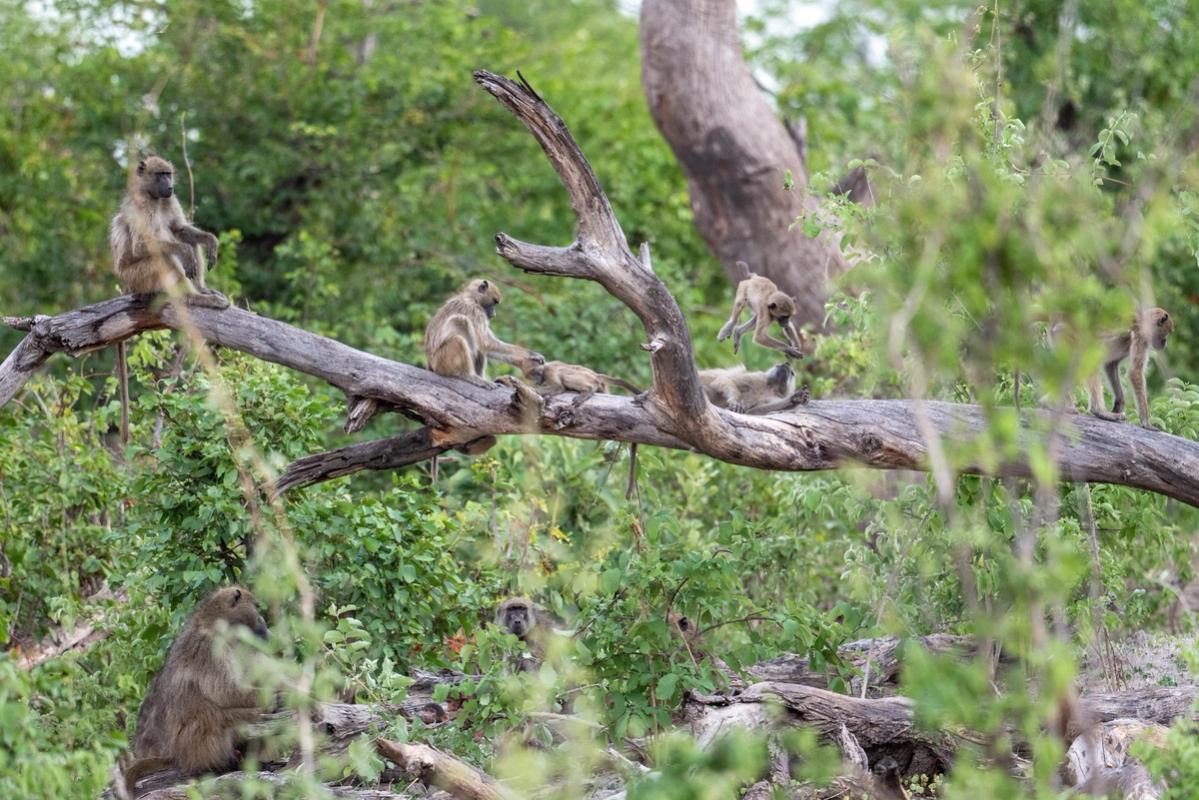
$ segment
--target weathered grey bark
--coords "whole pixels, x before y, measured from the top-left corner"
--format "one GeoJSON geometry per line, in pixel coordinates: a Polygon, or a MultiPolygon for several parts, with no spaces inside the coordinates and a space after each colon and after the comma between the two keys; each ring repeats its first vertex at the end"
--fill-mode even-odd
{"type": "Polygon", "coordinates": [[[376,742],[376,749],[380,756],[396,764],[415,779],[419,779],[428,786],[437,786],[460,800],[510,800],[516,796],[489,776],[470,765],[429,745],[417,743],[404,743],[381,739],[376,742]]]}
{"type": "MultiPolygon", "coordinates": [[[[424,421],[426,429],[299,460],[279,481],[288,488],[364,469],[391,469],[492,435],[537,434],[619,441],[694,450],[728,463],[780,471],[826,470],[856,465],[882,469],[927,470],[928,445],[917,423],[918,408],[937,435],[960,443],[984,435],[988,421],[982,408],[951,403],[898,400],[820,401],[768,416],[739,415],[710,405],[700,387],[687,324],[672,294],[653,272],[647,247],[634,256],[596,176],[561,119],[528,86],[482,71],[475,79],[520,119],[539,142],[563,181],[578,221],[576,240],[565,248],[525,243],[501,233],[496,238],[498,253],[526,272],[595,280],[637,314],[644,325],[653,373],[653,388],[643,401],[598,394],[577,410],[566,396],[555,396],[534,412],[516,405],[512,388],[478,386],[357,350],[333,340],[239,309],[188,308],[184,315],[172,304],[160,305],[145,297],[125,296],[52,317],[6,318],[6,323],[30,333],[0,366],[0,405],[8,401],[53,352],[77,354],[108,346],[145,330],[189,328],[210,343],[241,351],[319,377],[346,392],[354,419],[361,423],[364,409],[398,410],[424,421]]],[[[1199,442],[1081,415],[1069,417],[1060,460],[1062,474],[1076,482],[1113,483],[1154,491],[1199,507],[1199,442]]],[[[1053,419],[1049,412],[1024,411],[1024,443],[1008,460],[991,465],[964,465],[964,473],[1032,477],[1027,453],[1053,419]]]]}
{"type": "MultiPolygon", "coordinates": [[[[365,469],[391,469],[485,436],[531,433],[628,442],[699,451],[726,462],[764,469],[792,471],[825,470],[857,465],[883,469],[926,469],[926,446],[916,427],[914,402],[904,400],[821,401],[766,417],[740,415],[701,404],[694,412],[688,384],[698,385],[690,355],[685,326],[679,332],[655,325],[655,390],[650,400],[640,406],[624,396],[597,395],[576,411],[567,396],[551,397],[531,428],[513,404],[513,391],[500,386],[482,387],[372,355],[324,337],[239,309],[212,310],[190,309],[190,323],[205,340],[320,377],[351,395],[377,397],[388,407],[401,408],[428,421],[426,428],[301,459],[280,481],[289,487],[365,469]]],[[[1119,484],[1151,490],[1199,507],[1199,444],[1175,436],[1079,415],[1068,420],[1073,430],[1062,450],[1062,470],[1076,481],[1119,484]]],[[[0,367],[0,402],[6,402],[53,353],[83,354],[147,330],[184,327],[171,304],[156,310],[146,298],[124,296],[56,316],[20,321],[31,332],[0,367]]],[[[965,441],[983,433],[987,422],[980,407],[930,401],[924,410],[937,432],[951,440],[965,441]]],[[[997,465],[992,475],[1031,476],[1024,456],[997,465]]],[[[1027,411],[1024,420],[1041,426],[1048,420],[1046,412],[1027,411]]],[[[987,474],[981,466],[967,466],[964,472],[987,474]]]]}
{"type": "Polygon", "coordinates": [[[1127,800],[1158,800],[1162,795],[1162,786],[1155,784],[1144,765],[1130,755],[1129,751],[1134,741],[1145,740],[1156,746],[1165,745],[1166,727],[1134,719],[1118,719],[1097,726],[1086,734],[1076,738],[1069,748],[1062,774],[1067,784],[1078,788],[1082,793],[1103,796],[1114,794],[1127,800]]]}
{"type": "MultiPolygon", "coordinates": [[[[860,698],[838,694],[811,686],[769,681],[755,684],[734,695],[713,695],[689,694],[683,712],[699,747],[707,747],[733,729],[772,730],[778,727],[803,726],[813,728],[827,743],[836,744],[843,739],[843,726],[864,751],[871,765],[886,755],[898,761],[904,775],[935,775],[948,769],[958,748],[965,744],[979,745],[987,738],[967,730],[930,731],[917,726],[913,702],[904,697],[860,698]],[[767,707],[777,703],[786,712],[780,717],[767,707]]],[[[1193,717],[1198,686],[1132,690],[1117,694],[1084,695],[1078,700],[1082,718],[1100,725],[1121,718],[1126,726],[1131,719],[1164,726],[1181,717],[1193,717]]],[[[1067,736],[1071,740],[1081,735],[1081,730],[1072,729],[1067,736]]],[[[1138,776],[1130,773],[1120,779],[1131,781],[1138,776]]]]}
{"type": "MultiPolygon", "coordinates": [[[[1145,722],[1168,726],[1174,720],[1192,714],[1196,702],[1199,698],[1199,686],[1185,685],[1173,687],[1154,687],[1131,690],[1115,693],[1100,693],[1084,695],[1079,700],[1083,719],[1095,723],[1106,723],[1121,719],[1137,719],[1145,722]]],[[[1071,727],[1067,736],[1073,738],[1084,733],[1079,727],[1071,727]]]]}
{"type": "MultiPolygon", "coordinates": [[[[214,798],[243,797],[248,790],[242,786],[268,784],[280,791],[295,777],[284,773],[263,771],[254,773],[240,772],[229,773],[215,778],[212,784],[212,794],[205,796],[214,798]]],[[[409,798],[422,797],[422,793],[408,794],[377,788],[361,788],[341,786],[326,786],[329,795],[337,800],[405,800],[409,798]]],[[[189,782],[185,784],[161,788],[140,795],[138,800],[192,800],[194,788],[189,782]]],[[[256,794],[249,796],[263,796],[256,794]]]]}
{"type": "MultiPolygon", "coordinates": [[[[867,697],[892,696],[899,689],[901,668],[900,649],[906,640],[891,636],[850,642],[838,648],[837,654],[844,663],[860,673],[848,680],[850,695],[861,696],[863,679],[868,682],[867,697]]],[[[768,682],[794,683],[825,689],[829,688],[830,672],[812,670],[808,659],[792,654],[784,654],[749,667],[748,674],[753,679],[768,682]]],[[[939,654],[956,654],[965,658],[972,655],[974,646],[973,637],[950,634],[933,634],[908,640],[909,646],[919,645],[922,649],[939,654]]]]}
{"type": "Polygon", "coordinates": [[[793,224],[798,217],[818,211],[821,201],[807,192],[808,174],[799,154],[805,142],[795,142],[756,84],[744,60],[736,25],[735,0],[642,0],[640,29],[643,86],[654,121],[671,147],[686,176],[695,223],[708,246],[735,282],[740,279],[735,261],[744,260],[754,272],[767,276],[796,298],[801,321],[818,324],[822,321],[827,279],[847,266],[834,240],[808,238],[793,224]],[[792,191],[784,189],[784,173],[789,170],[795,182],[792,191]]]}

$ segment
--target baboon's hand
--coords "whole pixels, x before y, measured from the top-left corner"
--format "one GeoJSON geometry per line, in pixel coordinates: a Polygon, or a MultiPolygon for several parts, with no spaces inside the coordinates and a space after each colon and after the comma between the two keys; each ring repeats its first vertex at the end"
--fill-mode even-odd
{"type": "Polygon", "coordinates": [[[1150,422],[1142,422],[1140,426],[1144,429],[1148,431],[1155,432],[1159,432],[1161,429],[1154,425],[1150,422]]]}
{"type": "Polygon", "coordinates": [[[804,354],[802,350],[793,346],[788,346],[782,350],[788,358],[795,359],[802,359],[804,354]]]}
{"type": "Polygon", "coordinates": [[[789,401],[792,406],[807,405],[810,400],[810,389],[807,385],[790,395],[789,401]]]}
{"type": "Polygon", "coordinates": [[[218,240],[214,235],[205,242],[205,251],[208,268],[215,268],[217,264],[218,252],[218,240]]]}
{"type": "Polygon", "coordinates": [[[745,413],[745,407],[739,400],[734,400],[728,403],[728,410],[729,410],[735,413],[745,413]]]}

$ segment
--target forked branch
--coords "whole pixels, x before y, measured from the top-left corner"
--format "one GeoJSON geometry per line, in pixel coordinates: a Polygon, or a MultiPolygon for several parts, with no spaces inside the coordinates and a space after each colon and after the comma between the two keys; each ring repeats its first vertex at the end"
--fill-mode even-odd
{"type": "MultiPolygon", "coordinates": [[[[363,426],[376,410],[400,411],[423,422],[425,427],[397,436],[306,457],[292,464],[276,484],[281,491],[366,469],[395,469],[489,436],[533,434],[616,441],[694,450],[725,462],[768,470],[812,471],[854,466],[910,470],[928,470],[927,441],[917,425],[916,404],[906,400],[823,400],[765,417],[736,414],[708,405],[699,383],[688,328],[675,299],[650,268],[648,249],[634,256],[594,173],[563,122],[530,87],[487,72],[477,72],[474,78],[520,119],[539,142],[565,185],[578,219],[576,240],[563,248],[524,243],[500,233],[496,248],[510,263],[528,272],[595,280],[637,314],[644,326],[654,374],[653,389],[644,403],[601,393],[576,410],[568,397],[551,397],[536,414],[516,405],[511,388],[478,386],[366,353],[330,339],[239,309],[190,308],[186,325],[205,340],[318,377],[346,392],[352,430],[363,426]]],[[[1061,473],[1073,481],[1119,484],[1157,492],[1199,507],[1199,442],[1085,416],[1068,417],[1059,460],[1061,473]]],[[[76,355],[111,345],[146,330],[184,327],[185,321],[172,305],[159,305],[144,297],[125,296],[51,317],[4,318],[4,323],[29,333],[0,366],[0,404],[6,403],[54,352],[76,355]]],[[[988,419],[981,407],[928,401],[921,407],[921,423],[949,442],[966,443],[986,435],[988,419]]],[[[1049,413],[1033,410],[1021,414],[1022,440],[1001,462],[958,465],[962,473],[1031,477],[1030,457],[1052,422],[1049,413]]]]}

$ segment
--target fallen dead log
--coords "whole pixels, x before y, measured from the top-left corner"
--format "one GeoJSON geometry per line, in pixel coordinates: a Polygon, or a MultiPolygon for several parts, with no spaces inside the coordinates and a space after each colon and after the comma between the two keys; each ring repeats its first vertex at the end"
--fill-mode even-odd
{"type": "MultiPolygon", "coordinates": [[[[843,725],[873,764],[887,755],[895,759],[904,775],[923,774],[932,776],[948,769],[959,746],[982,743],[983,737],[969,731],[927,731],[917,726],[911,700],[901,697],[862,698],[843,695],[809,685],[775,682],[756,683],[731,696],[690,694],[684,704],[684,715],[699,746],[705,747],[733,729],[771,730],[781,726],[811,726],[829,743],[838,744],[843,725]],[[772,713],[771,705],[780,706],[784,714],[772,713]]],[[[1101,724],[1125,717],[1146,723],[1166,726],[1179,717],[1192,716],[1199,686],[1160,687],[1082,696],[1079,700],[1080,718],[1101,724]]],[[[1067,732],[1071,740],[1084,733],[1078,726],[1067,732]]]]}
{"type": "MultiPolygon", "coordinates": [[[[1105,723],[1120,719],[1135,719],[1144,722],[1168,726],[1176,719],[1192,716],[1199,696],[1199,684],[1173,687],[1148,687],[1113,693],[1095,693],[1081,696],[1079,702],[1082,719],[1092,722],[1105,723]]],[[[1068,729],[1068,737],[1073,738],[1082,734],[1083,730],[1077,724],[1068,729]]]]}
{"type": "MultiPolygon", "coordinates": [[[[891,636],[849,642],[838,648],[837,655],[844,665],[854,669],[858,674],[849,679],[849,695],[861,696],[862,680],[868,680],[867,696],[874,697],[894,694],[899,690],[902,651],[904,647],[919,646],[932,653],[958,655],[964,658],[974,655],[974,639],[968,636],[948,634],[933,634],[909,639],[891,636]]],[[[833,673],[813,670],[808,659],[792,654],[784,654],[748,668],[748,676],[759,681],[798,684],[827,689],[833,673]]]]}
{"type": "MultiPolygon", "coordinates": [[[[294,774],[264,771],[250,773],[232,772],[210,779],[211,792],[205,796],[216,798],[256,796],[262,796],[260,788],[257,794],[250,788],[265,785],[275,790],[282,789],[294,780],[294,774]]],[[[326,785],[324,789],[330,796],[339,800],[407,800],[421,795],[407,794],[380,788],[364,788],[326,785]]],[[[195,787],[190,784],[157,789],[140,795],[138,800],[192,800],[195,796],[195,787]]]]}
{"type": "MultiPolygon", "coordinates": [[[[102,624],[105,617],[105,609],[101,607],[80,620],[70,629],[57,627],[48,634],[34,647],[20,653],[17,659],[17,666],[22,669],[31,669],[71,651],[85,650],[108,636],[110,630],[102,624]]],[[[123,591],[113,592],[105,585],[97,592],[88,598],[88,602],[105,601],[121,603],[126,602],[127,598],[123,591]]]]}
{"type": "Polygon", "coordinates": [[[1155,784],[1144,765],[1130,756],[1129,751],[1133,743],[1140,740],[1146,740],[1158,746],[1164,745],[1166,730],[1163,726],[1136,719],[1117,719],[1099,725],[1076,738],[1069,748],[1062,775],[1069,785],[1077,787],[1081,793],[1102,796],[1116,793],[1126,800],[1160,800],[1163,787],[1155,784]]]}
{"type": "Polygon", "coordinates": [[[447,792],[459,800],[513,800],[514,795],[506,790],[492,778],[474,767],[429,745],[413,743],[403,743],[380,739],[376,743],[376,749],[380,756],[396,764],[414,779],[418,779],[429,786],[435,786],[447,792]]]}

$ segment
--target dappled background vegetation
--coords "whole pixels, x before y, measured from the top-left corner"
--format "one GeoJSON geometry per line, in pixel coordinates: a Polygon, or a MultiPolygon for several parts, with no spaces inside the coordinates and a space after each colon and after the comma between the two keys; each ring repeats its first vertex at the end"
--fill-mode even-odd
{"type": "MultiPolygon", "coordinates": [[[[398,702],[410,668],[454,667],[485,676],[464,690],[457,725],[391,734],[427,738],[485,766],[500,735],[565,686],[614,739],[665,730],[685,689],[714,690],[721,677],[680,650],[665,622],[668,609],[689,615],[732,669],[789,651],[837,672],[836,646],[863,636],[951,631],[992,636],[1026,661],[1001,683],[1040,676],[1045,696],[990,694],[982,663],[932,662],[904,688],[932,724],[995,730],[1006,717],[1030,729],[1053,714],[1052,698],[1098,635],[1164,631],[1177,591],[1192,578],[1199,513],[1155,495],[1107,485],[1092,489],[1098,561],[1091,556],[1082,488],[1062,487],[1059,521],[1040,530],[1034,565],[1012,548],[1033,515],[1035,485],[960,477],[940,504],[931,479],[850,472],[798,475],[751,472],[692,454],[641,448],[638,490],[625,499],[626,447],[553,438],[506,441],[479,458],[444,458],[436,485],[423,468],[332,482],[296,492],[280,519],[244,492],[251,452],[273,466],[340,443],[345,399],[324,385],[225,350],[208,373],[163,332],[133,342],[133,445],[120,453],[109,434],[118,414],[110,351],[57,362],[0,413],[0,651],[0,796],[95,797],[130,738],[137,706],[185,612],[215,584],[252,581],[271,605],[279,652],[314,669],[316,697],[398,702]],[[483,626],[498,597],[527,592],[581,635],[569,659],[515,682],[502,681],[494,653],[514,646],[483,626]],[[16,661],[54,625],[73,626],[106,586],[105,640],[27,672],[16,661]],[[1037,650],[1029,620],[1048,607],[1061,639],[1037,650]],[[315,618],[300,618],[294,598],[305,580],[317,593],[315,618]],[[229,393],[231,406],[212,401],[214,381],[229,393]]],[[[638,320],[596,284],[524,276],[493,255],[494,233],[565,244],[574,224],[562,188],[530,136],[469,78],[474,68],[523,73],[569,124],[600,177],[631,242],[651,242],[655,267],[688,316],[701,368],[733,361],[715,337],[732,289],[692,226],[684,179],[649,117],[639,84],[637,18],[619,4],[592,0],[481,0],[477,2],[3,2],[0,12],[0,306],[5,314],[55,313],[117,294],[105,240],[131,152],[150,147],[176,163],[187,208],[186,143],[198,225],[221,235],[221,259],[209,282],[252,308],[388,358],[420,364],[423,326],[444,295],[470,275],[492,276],[506,291],[496,331],[543,353],[648,383],[638,320]]],[[[1170,308],[1180,331],[1153,372],[1155,420],[1168,432],[1199,439],[1199,369],[1196,163],[1199,18],[1187,2],[1016,2],[995,17],[963,3],[839,2],[822,23],[797,30],[792,3],[768,0],[744,22],[748,57],[783,114],[808,118],[814,190],[823,190],[867,157],[879,202],[869,210],[839,206],[849,241],[874,255],[845,276],[812,365],[814,396],[932,396],[988,406],[993,435],[950,457],[997,460],[1013,440],[1012,371],[1024,370],[1024,402],[1066,391],[1099,356],[1096,347],[1065,354],[1041,346],[1039,331],[1052,314],[1088,332],[1126,320],[1139,299],[1170,308]]],[[[691,796],[754,773],[761,748],[700,757],[673,743],[659,761],[673,781],[637,791],[691,796]]],[[[967,763],[942,787],[947,796],[1023,796],[1036,790],[967,763]]],[[[563,755],[540,754],[497,769],[535,786],[563,755]]],[[[1046,736],[1033,783],[1046,788],[1061,744],[1046,736]]],[[[373,439],[409,424],[385,414],[365,431],[373,439]]],[[[745,363],[763,369],[773,359],[751,348],[745,363]]],[[[21,334],[1,331],[6,354],[21,334]]]]}

